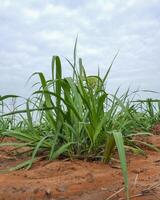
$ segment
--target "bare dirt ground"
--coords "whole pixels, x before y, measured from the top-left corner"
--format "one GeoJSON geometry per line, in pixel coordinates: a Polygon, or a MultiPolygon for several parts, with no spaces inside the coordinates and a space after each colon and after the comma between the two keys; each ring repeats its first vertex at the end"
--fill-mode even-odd
{"type": "MultiPolygon", "coordinates": [[[[110,200],[120,200],[124,199],[124,185],[119,162],[115,162],[115,161],[108,165],[98,162],[87,162],[78,160],[70,161],[60,160],[49,163],[42,160],[33,165],[33,167],[29,170],[24,170],[15,171],[4,174],[0,174],[0,200],[110,200]]],[[[147,156],[139,155],[133,155],[133,153],[127,152],[127,159],[129,175],[130,193],[131,199],[138,200],[156,200],[160,199],[160,153],[150,150],[146,150],[147,156]]],[[[5,169],[10,166],[14,166],[25,158],[20,158],[13,156],[11,152],[12,148],[10,147],[0,148],[0,169],[5,169]]],[[[147,137],[147,141],[154,144],[158,147],[160,147],[160,134],[147,137]]]]}

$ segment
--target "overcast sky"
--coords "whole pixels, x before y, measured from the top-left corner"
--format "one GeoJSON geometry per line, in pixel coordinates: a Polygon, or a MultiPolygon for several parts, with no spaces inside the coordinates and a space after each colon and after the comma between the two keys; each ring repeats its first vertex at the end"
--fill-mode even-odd
{"type": "MultiPolygon", "coordinates": [[[[78,44],[78,55],[83,58],[87,71],[90,75],[96,73],[99,65],[102,76],[107,69],[117,51],[121,50],[114,64],[109,77],[108,90],[112,91],[119,87],[126,88],[130,86],[133,90],[139,87],[142,89],[154,90],[160,93],[160,0],[56,0],[0,0],[0,95],[4,95],[10,93],[19,94],[24,96],[28,95],[28,90],[29,86],[24,86],[27,79],[34,71],[43,71],[48,77],[51,71],[50,65],[52,55],[60,55],[64,61],[64,57],[72,59],[74,42],[77,34],[79,35],[78,44]]],[[[70,71],[68,64],[64,62],[64,74],[68,75],[70,71]]],[[[151,95],[154,97],[160,97],[160,95],[151,95]]]]}

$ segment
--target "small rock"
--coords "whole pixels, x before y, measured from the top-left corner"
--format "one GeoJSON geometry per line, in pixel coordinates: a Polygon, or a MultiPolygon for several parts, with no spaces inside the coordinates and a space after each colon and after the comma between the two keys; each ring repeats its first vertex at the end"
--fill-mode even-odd
{"type": "Polygon", "coordinates": [[[46,195],[49,199],[50,198],[52,197],[52,193],[50,189],[47,189],[45,192],[45,197],[46,195]]]}
{"type": "Polygon", "coordinates": [[[58,187],[57,190],[57,191],[61,192],[65,192],[67,190],[67,186],[63,185],[62,185],[58,187]]]}
{"type": "Polygon", "coordinates": [[[87,173],[86,178],[87,182],[92,183],[94,181],[94,177],[92,173],[88,172],[90,173],[87,173]]]}

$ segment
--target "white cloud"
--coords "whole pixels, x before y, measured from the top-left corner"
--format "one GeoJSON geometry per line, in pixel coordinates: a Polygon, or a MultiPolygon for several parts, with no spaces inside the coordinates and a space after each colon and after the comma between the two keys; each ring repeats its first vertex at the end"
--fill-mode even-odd
{"type": "Polygon", "coordinates": [[[61,16],[69,17],[73,17],[76,13],[76,11],[74,10],[72,10],[62,5],[56,5],[55,3],[53,4],[54,3],[50,3],[46,5],[42,11],[43,15],[48,15],[46,16],[51,15],[57,15],[57,17],[63,15],[61,16]]]}
{"type": "Polygon", "coordinates": [[[7,0],[3,1],[5,0],[0,0],[1,9],[2,8],[7,8],[11,6],[12,5],[12,1],[11,0],[7,0]]]}
{"type": "Polygon", "coordinates": [[[40,32],[41,37],[46,40],[50,40],[48,41],[52,40],[51,41],[59,40],[57,41],[61,41],[65,38],[65,34],[64,36],[63,32],[58,31],[54,30],[56,31],[51,31],[47,30],[49,31],[43,30],[40,32]]]}
{"type": "MultiPolygon", "coordinates": [[[[160,48],[159,44],[160,36],[160,19],[159,15],[160,9],[160,0],[112,0],[98,0],[93,2],[92,0],[84,1],[65,0],[59,1],[53,0],[49,0],[45,2],[41,0],[37,1],[30,0],[26,1],[16,0],[17,1],[4,0],[0,0],[0,32],[1,36],[0,40],[1,44],[0,49],[0,74],[3,74],[0,80],[0,93],[14,92],[9,80],[15,81],[11,84],[16,86],[16,92],[21,91],[21,87],[30,74],[34,72],[44,70],[48,75],[50,72],[50,59],[53,54],[57,54],[72,58],[73,46],[77,34],[79,35],[78,48],[78,54],[84,58],[88,73],[97,73],[97,68],[98,64],[103,75],[115,54],[120,48],[120,53],[113,67],[110,77],[111,88],[115,88],[121,85],[127,86],[134,82],[135,88],[138,84],[153,90],[159,90],[159,65],[160,63],[159,58],[160,48]]],[[[64,68],[65,74],[68,74],[68,69],[64,68]]]]}
{"type": "Polygon", "coordinates": [[[27,18],[30,20],[35,20],[39,19],[40,15],[40,11],[34,9],[30,9],[26,8],[28,9],[24,9],[24,12],[23,10],[25,17],[26,15],[26,19],[27,18]]]}
{"type": "Polygon", "coordinates": [[[17,51],[22,52],[34,53],[38,52],[38,47],[31,44],[29,44],[23,41],[17,41],[16,43],[16,47],[17,51]]]}

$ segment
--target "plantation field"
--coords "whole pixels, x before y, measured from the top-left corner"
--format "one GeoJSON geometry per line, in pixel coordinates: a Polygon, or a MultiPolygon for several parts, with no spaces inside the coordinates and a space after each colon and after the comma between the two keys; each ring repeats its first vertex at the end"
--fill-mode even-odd
{"type": "MultiPolygon", "coordinates": [[[[116,200],[124,199],[124,186],[119,162],[113,159],[109,165],[107,165],[97,161],[88,162],[80,160],[58,160],[51,162],[41,159],[29,170],[21,170],[12,172],[5,174],[0,174],[0,199],[6,200],[10,199],[15,200],[54,200],[52,199],[61,200],[103,200],[107,199],[116,200]]],[[[129,177],[130,193],[131,199],[142,200],[158,200],[160,195],[160,158],[159,153],[152,150],[145,149],[147,156],[141,155],[134,155],[130,152],[127,152],[127,158],[129,177]]],[[[24,156],[15,157],[15,150],[11,147],[1,147],[0,160],[0,169],[3,169],[8,166],[14,166],[18,163],[23,161],[28,158],[24,156]]],[[[147,142],[155,144],[160,147],[160,139],[159,135],[146,137],[147,142]]],[[[117,159],[116,153],[113,157],[117,159]]],[[[5,139],[6,142],[9,139],[5,139]]],[[[26,152],[26,149],[22,150],[26,152]]]]}
{"type": "MultiPolygon", "coordinates": [[[[0,200],[15,199],[24,199],[29,200],[40,199],[45,200],[50,199],[97,199],[101,200],[124,199],[159,199],[160,172],[160,99],[153,99],[149,98],[145,99],[140,98],[142,91],[132,91],[128,89],[123,94],[119,93],[119,88],[112,94],[107,91],[107,84],[108,76],[117,54],[106,72],[102,77],[98,68],[97,75],[87,75],[86,71],[81,58],[77,60],[75,43],[74,51],[73,62],[66,59],[69,66],[72,70],[72,76],[68,77],[63,76],[61,60],[58,56],[53,56],[51,67],[51,77],[47,80],[45,76],[42,72],[36,72],[32,74],[28,81],[35,77],[38,77],[32,87],[32,92],[29,98],[21,97],[16,94],[0,95],[0,195],[0,200]],[[19,99],[24,102],[17,105],[19,99]]],[[[143,92],[157,93],[158,92],[144,90],[143,92]]]]}

